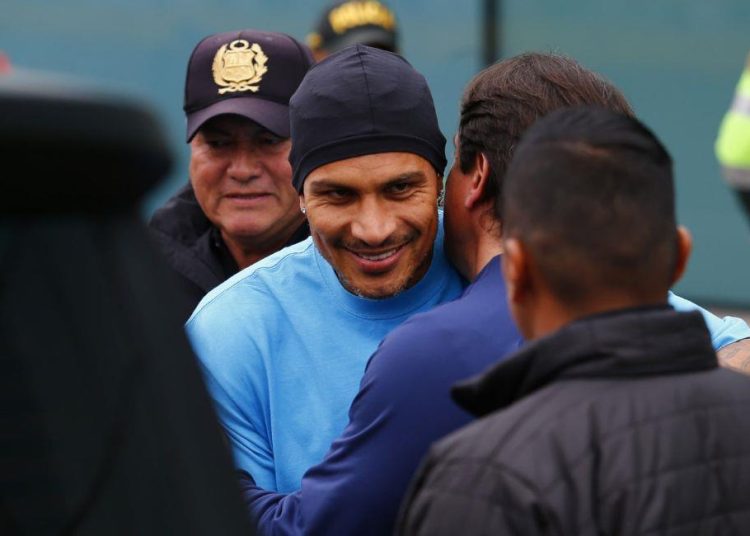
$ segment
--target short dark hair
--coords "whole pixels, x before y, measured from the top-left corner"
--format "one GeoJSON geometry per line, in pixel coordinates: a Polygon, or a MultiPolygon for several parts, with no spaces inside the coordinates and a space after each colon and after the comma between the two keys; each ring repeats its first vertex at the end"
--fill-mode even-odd
{"type": "Polygon", "coordinates": [[[472,169],[477,153],[483,153],[489,162],[490,176],[482,200],[495,199],[495,218],[502,221],[501,182],[516,145],[524,131],[538,119],[556,109],[578,105],[597,105],[633,116],[633,111],[624,96],[616,87],[599,75],[585,68],[573,59],[561,55],[540,53],[525,53],[493,64],[475,76],[465,89],[462,99],[459,132],[459,163],[464,174],[472,169]]]}
{"type": "Polygon", "coordinates": [[[613,290],[638,297],[669,290],[677,261],[677,237],[671,157],[663,145],[650,130],[636,119],[601,108],[576,107],[556,111],[537,122],[522,138],[505,176],[504,193],[504,237],[518,237],[535,257],[539,269],[555,295],[568,303],[576,304],[613,290]]]}

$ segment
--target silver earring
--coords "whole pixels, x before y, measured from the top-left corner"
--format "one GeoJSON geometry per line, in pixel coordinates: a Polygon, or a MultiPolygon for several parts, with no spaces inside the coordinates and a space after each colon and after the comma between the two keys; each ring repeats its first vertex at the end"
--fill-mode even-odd
{"type": "Polygon", "coordinates": [[[302,214],[306,214],[306,208],[304,207],[300,207],[301,212],[302,214]]]}

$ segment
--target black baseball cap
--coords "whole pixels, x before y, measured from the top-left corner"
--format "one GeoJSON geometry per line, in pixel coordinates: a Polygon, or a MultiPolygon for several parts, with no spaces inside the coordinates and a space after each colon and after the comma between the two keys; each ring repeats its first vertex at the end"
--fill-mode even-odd
{"type": "Polygon", "coordinates": [[[418,72],[401,56],[387,51],[356,44],[334,54],[312,67],[290,101],[291,149],[289,157],[293,173],[292,181],[298,192],[302,192],[305,179],[311,171],[325,164],[354,157],[387,152],[409,152],[420,156],[432,164],[438,174],[442,176],[446,164],[445,149],[446,141],[440,130],[431,92],[423,75],[418,72]]]}
{"type": "Polygon", "coordinates": [[[206,37],[197,44],[190,57],[187,70],[183,108],[187,119],[187,142],[191,140],[197,131],[207,120],[222,114],[237,114],[252,120],[277,135],[285,138],[289,138],[289,100],[313,62],[310,49],[286,34],[247,29],[216,34],[206,37]]]}
{"type": "Polygon", "coordinates": [[[326,8],[313,32],[308,35],[307,40],[308,45],[314,50],[324,50],[333,53],[353,44],[362,44],[375,47],[394,52],[398,52],[398,38],[396,17],[392,10],[384,3],[376,0],[346,0],[337,2],[326,8]]]}

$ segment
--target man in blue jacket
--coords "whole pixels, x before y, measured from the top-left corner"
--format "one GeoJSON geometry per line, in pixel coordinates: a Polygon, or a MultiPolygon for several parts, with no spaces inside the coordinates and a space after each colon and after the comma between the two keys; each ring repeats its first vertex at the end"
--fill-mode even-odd
{"type": "MultiPolygon", "coordinates": [[[[496,209],[495,198],[515,144],[533,121],[555,109],[574,104],[596,104],[631,116],[633,112],[622,94],[613,85],[569,58],[544,54],[525,54],[496,64],[476,76],[466,88],[461,105],[460,129],[455,139],[456,158],[446,184],[445,217],[446,250],[463,276],[473,282],[459,299],[411,318],[387,336],[371,359],[349,413],[349,425],[332,445],[324,461],[305,472],[300,490],[287,495],[268,492],[254,485],[251,478],[242,479],[244,497],[261,534],[390,534],[401,499],[411,477],[432,442],[470,421],[471,417],[452,403],[449,389],[454,382],[478,373],[518,347],[521,341],[505,302],[505,286],[500,275],[499,257],[502,252],[502,215],[496,209]]],[[[745,323],[734,319],[721,320],[704,311],[717,348],[750,334],[745,323]]],[[[672,294],[672,304],[680,309],[696,307],[672,294]]]]}
{"type": "Polygon", "coordinates": [[[598,107],[578,107],[554,111],[525,132],[503,179],[503,271],[513,318],[528,341],[524,348],[452,391],[456,402],[480,419],[434,445],[411,488],[396,534],[435,536],[494,534],[527,536],[542,535],[750,534],[750,455],[750,377],[719,366],[704,319],[696,311],[678,312],[667,304],[669,286],[681,277],[691,248],[690,234],[676,222],[672,158],[651,130],[635,119],[598,107]]]}

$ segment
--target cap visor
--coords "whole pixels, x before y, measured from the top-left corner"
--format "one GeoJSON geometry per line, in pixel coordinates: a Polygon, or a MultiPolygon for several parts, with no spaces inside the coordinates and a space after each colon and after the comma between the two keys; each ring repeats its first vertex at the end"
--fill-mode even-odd
{"type": "Polygon", "coordinates": [[[207,107],[187,115],[187,143],[191,140],[200,127],[208,120],[220,115],[229,114],[239,115],[251,120],[277,135],[287,139],[290,135],[289,116],[289,109],[288,105],[262,99],[262,98],[236,97],[222,100],[207,107]]]}

